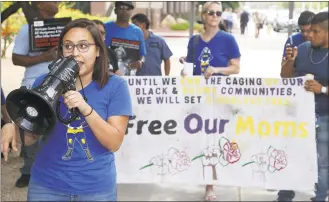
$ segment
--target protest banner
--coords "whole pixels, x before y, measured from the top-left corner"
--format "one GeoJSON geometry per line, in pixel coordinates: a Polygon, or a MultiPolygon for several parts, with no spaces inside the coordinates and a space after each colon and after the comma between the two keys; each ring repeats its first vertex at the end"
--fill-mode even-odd
{"type": "Polygon", "coordinates": [[[52,47],[58,46],[59,38],[61,33],[64,28],[71,20],[71,18],[52,18],[54,19],[36,20],[32,22],[34,23],[29,24],[29,33],[30,41],[29,39],[30,47],[30,52],[36,52],[45,51],[52,47]]]}
{"type": "Polygon", "coordinates": [[[202,77],[125,77],[129,86],[132,99],[134,116],[129,122],[127,132],[120,150],[115,153],[118,177],[118,183],[168,183],[191,184],[214,184],[226,186],[247,187],[259,187],[269,189],[277,189],[312,190],[317,179],[317,167],[315,133],[315,113],[314,94],[304,90],[305,77],[282,79],[224,77],[216,76],[206,80],[202,77]]]}

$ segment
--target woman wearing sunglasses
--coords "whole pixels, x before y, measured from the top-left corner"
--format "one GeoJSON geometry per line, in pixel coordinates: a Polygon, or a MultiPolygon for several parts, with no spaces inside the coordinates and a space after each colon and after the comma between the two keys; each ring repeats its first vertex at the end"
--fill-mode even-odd
{"type": "MultiPolygon", "coordinates": [[[[218,26],[221,20],[222,8],[221,4],[218,2],[206,2],[202,9],[201,18],[204,22],[205,30],[204,34],[192,36],[188,44],[188,51],[186,61],[190,63],[194,63],[194,68],[193,75],[204,75],[206,79],[207,79],[214,75],[225,76],[239,73],[240,69],[240,53],[238,45],[235,39],[231,34],[221,31],[218,26]]],[[[216,201],[216,196],[213,190],[213,185],[207,185],[205,197],[206,201],[216,201]]],[[[182,76],[186,75],[182,70],[182,76]]]]}

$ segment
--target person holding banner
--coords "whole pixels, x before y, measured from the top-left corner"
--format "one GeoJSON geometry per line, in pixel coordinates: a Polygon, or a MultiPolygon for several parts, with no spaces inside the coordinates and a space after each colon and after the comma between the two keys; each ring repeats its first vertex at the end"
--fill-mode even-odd
{"type": "MultiPolygon", "coordinates": [[[[61,33],[58,49],[58,57],[64,57],[73,56],[80,66],[79,75],[75,83],[76,91],[69,91],[59,98],[61,112],[66,115],[70,113],[70,109],[77,108],[81,114],[75,120],[66,125],[58,120],[52,132],[45,134],[47,139],[43,142],[33,164],[27,197],[27,201],[69,201],[73,200],[86,201],[117,201],[116,172],[114,153],[119,149],[125,135],[129,118],[132,114],[132,106],[130,94],[127,82],[122,77],[115,75],[110,75],[108,71],[107,49],[96,24],[87,19],[78,19],[69,23],[61,33]],[[83,99],[82,92],[87,99],[83,99]]],[[[41,75],[32,86],[35,87],[41,84],[46,75],[41,75]]],[[[7,133],[1,140],[10,140],[11,133],[7,133]]],[[[41,137],[35,134],[35,142],[41,137]]],[[[10,142],[4,142],[7,146],[10,142]]]]}
{"type": "Polygon", "coordinates": [[[283,64],[286,59],[286,50],[285,52],[286,47],[288,44],[292,47],[296,47],[305,42],[310,40],[310,31],[311,33],[310,27],[311,29],[310,21],[315,14],[313,12],[309,11],[305,11],[301,13],[298,19],[298,24],[300,31],[300,32],[295,34],[288,37],[284,46],[283,56],[282,63],[283,64]]]}
{"type": "MultiPolygon", "coordinates": [[[[316,185],[315,197],[310,200],[315,201],[325,201],[327,194],[329,178],[329,135],[328,137],[329,129],[329,108],[328,104],[329,102],[328,89],[329,77],[328,54],[328,12],[320,12],[311,19],[311,24],[310,41],[303,43],[297,47],[287,47],[286,52],[287,62],[282,66],[281,75],[284,78],[303,76],[310,74],[314,75],[314,79],[306,81],[305,86],[305,90],[315,93],[315,111],[317,120],[316,121],[317,128],[316,129],[316,134],[318,161],[318,182],[316,185]]],[[[278,200],[286,200],[279,197],[278,200]]]]}
{"type": "MultiPolygon", "coordinates": [[[[56,59],[56,48],[53,48],[47,51],[43,52],[30,52],[29,47],[30,47],[29,26],[30,25],[26,24],[21,27],[19,32],[16,37],[13,50],[12,59],[14,65],[21,66],[25,67],[24,77],[22,81],[21,86],[25,86],[27,89],[31,88],[33,83],[37,77],[43,74],[48,73],[48,66],[52,60],[56,59]]],[[[29,182],[30,176],[31,167],[33,163],[35,154],[37,150],[37,144],[25,146],[24,141],[24,131],[20,130],[22,146],[21,150],[21,154],[24,158],[24,165],[20,170],[21,174],[20,178],[17,180],[15,186],[19,188],[22,188],[27,186],[29,182]]],[[[32,8],[38,12],[41,20],[54,18],[58,11],[58,2],[32,2],[32,8]]]]}
{"type": "MultiPolygon", "coordinates": [[[[238,45],[233,35],[220,30],[218,25],[221,19],[222,10],[222,6],[220,2],[206,2],[203,6],[201,14],[201,18],[204,22],[205,30],[204,34],[192,36],[189,41],[186,62],[194,64],[193,75],[204,75],[206,79],[207,79],[214,75],[224,75],[226,76],[239,73],[240,69],[240,56],[241,56],[238,45]]],[[[206,185],[205,201],[216,201],[216,196],[213,190],[213,185],[206,185]]],[[[181,74],[184,76],[186,75],[183,70],[181,74]]]]}
{"type": "MultiPolygon", "coordinates": [[[[284,65],[288,62],[293,64],[294,60],[289,61],[287,60],[286,53],[286,49],[292,47],[296,47],[305,42],[310,40],[311,28],[311,26],[310,21],[315,14],[313,12],[309,11],[303,11],[298,19],[298,24],[301,31],[301,32],[298,33],[288,37],[288,38],[284,46],[284,49],[283,56],[281,64],[284,65]]],[[[280,190],[278,193],[278,200],[281,201],[291,201],[295,196],[295,192],[290,190],[280,190]]],[[[292,57],[288,58],[291,59],[291,58],[292,57]]]]}

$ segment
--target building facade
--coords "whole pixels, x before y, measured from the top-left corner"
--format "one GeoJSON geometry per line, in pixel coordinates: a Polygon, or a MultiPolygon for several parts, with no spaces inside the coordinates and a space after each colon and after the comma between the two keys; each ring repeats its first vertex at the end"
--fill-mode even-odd
{"type": "MultiPolygon", "coordinates": [[[[133,2],[135,6],[134,13],[143,13],[147,15],[151,22],[151,28],[154,29],[159,28],[162,20],[165,17],[169,14],[175,17],[181,17],[187,20],[190,14],[190,10],[191,2],[177,1],[173,1],[169,2],[165,1],[151,2],[137,1],[139,2],[133,2]]],[[[99,2],[88,1],[84,2],[76,2],[75,8],[80,10],[85,13],[90,13],[91,15],[108,16],[109,11],[113,8],[115,2],[99,2]]],[[[113,10],[110,16],[115,17],[113,10]]]]}

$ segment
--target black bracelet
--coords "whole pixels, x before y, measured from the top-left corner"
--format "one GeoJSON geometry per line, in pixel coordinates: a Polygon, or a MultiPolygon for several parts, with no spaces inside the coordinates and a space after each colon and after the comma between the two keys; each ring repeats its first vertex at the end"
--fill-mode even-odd
{"type": "Polygon", "coordinates": [[[86,115],[83,117],[87,117],[92,114],[93,110],[92,106],[91,108],[91,112],[87,115],[86,115]]]}

